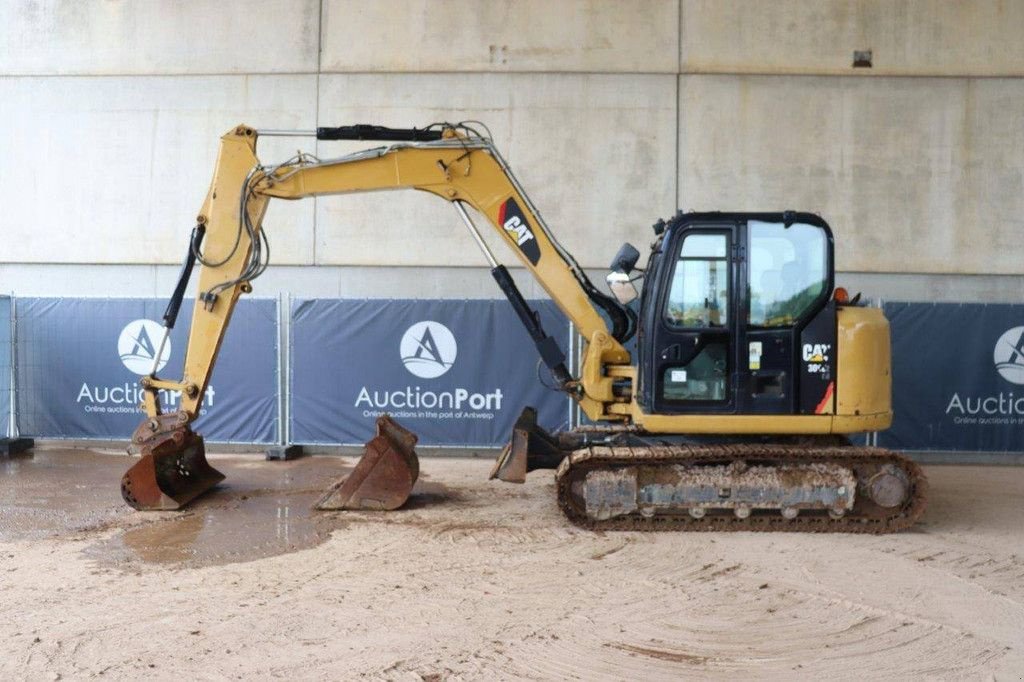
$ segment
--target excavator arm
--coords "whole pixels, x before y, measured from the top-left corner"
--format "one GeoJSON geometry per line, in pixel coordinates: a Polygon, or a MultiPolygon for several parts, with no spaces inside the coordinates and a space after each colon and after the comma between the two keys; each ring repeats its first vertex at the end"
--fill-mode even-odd
{"type": "Polygon", "coordinates": [[[469,137],[449,126],[442,131],[399,130],[371,126],[318,129],[320,139],[351,139],[355,137],[425,140],[432,131],[437,138],[372,149],[325,162],[303,154],[280,166],[262,166],[256,155],[257,131],[241,125],[223,137],[212,184],[196,221],[205,231],[198,287],[182,381],[168,381],[151,376],[143,378],[144,409],[150,417],[160,416],[158,389],[182,391],[181,409],[190,423],[196,417],[230,318],[240,294],[251,292],[251,280],[262,271],[262,218],[271,199],[296,200],[309,197],[393,189],[414,189],[429,192],[453,204],[491,265],[492,273],[529,328],[528,310],[506,269],[495,259],[464,208],[467,204],[483,215],[589,343],[578,382],[567,375],[556,346],[531,330],[542,356],[561,383],[579,401],[590,418],[622,419],[621,415],[607,415],[604,405],[618,401],[613,391],[614,377],[605,372],[608,365],[628,366],[630,358],[620,342],[627,320],[611,331],[597,309],[602,306],[613,318],[622,314],[610,298],[596,291],[572,257],[559,245],[491,142],[483,137],[469,137]]]}
{"type": "MultiPolygon", "coordinates": [[[[178,508],[220,480],[220,474],[204,463],[202,440],[188,426],[198,415],[224,335],[240,295],[251,292],[251,282],[266,269],[268,248],[261,222],[270,201],[381,190],[412,189],[428,192],[452,204],[486,257],[493,276],[536,343],[541,357],[562,389],[572,396],[591,419],[622,421],[628,419],[630,391],[620,385],[635,378],[635,371],[621,342],[629,336],[633,322],[628,311],[594,287],[573,257],[559,244],[491,141],[466,126],[403,130],[363,125],[316,130],[318,140],[384,139],[395,143],[324,161],[302,153],[279,165],[264,166],[256,156],[257,130],[240,125],[223,136],[212,183],[198,215],[185,264],[165,317],[165,336],[173,326],[195,260],[199,263],[198,289],[181,380],[167,380],[151,374],[141,380],[146,418],[133,435],[133,448],[159,462],[166,459],[178,463],[154,474],[166,485],[150,485],[151,471],[140,477],[127,474],[121,483],[125,499],[138,508],[178,508]],[[506,269],[494,257],[466,210],[467,204],[481,214],[569,318],[586,341],[579,378],[571,377],[560,348],[543,330],[506,269]],[[159,391],[181,391],[178,412],[162,414],[159,391]],[[177,454],[191,449],[199,453],[184,465],[177,454]],[[610,330],[599,309],[612,321],[610,330]],[[181,480],[166,484],[167,476],[181,480]]],[[[152,468],[145,458],[137,467],[152,468]]]]}

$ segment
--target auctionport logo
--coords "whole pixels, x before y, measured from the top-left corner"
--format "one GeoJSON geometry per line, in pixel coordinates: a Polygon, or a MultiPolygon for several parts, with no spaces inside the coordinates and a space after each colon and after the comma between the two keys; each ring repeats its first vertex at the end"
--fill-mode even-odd
{"type": "MultiPolygon", "coordinates": [[[[152,373],[158,346],[162,338],[164,329],[159,323],[148,319],[138,319],[128,323],[122,330],[118,340],[118,354],[125,367],[137,375],[147,375],[152,373]]],[[[145,394],[137,381],[126,380],[116,385],[102,381],[94,383],[82,382],[76,401],[86,413],[115,414],[136,414],[145,394]]],[[[159,391],[161,404],[165,410],[177,410],[181,399],[181,391],[159,391]]],[[[198,414],[204,415],[213,404],[215,393],[212,386],[207,386],[198,414]]],[[[169,338],[164,345],[156,370],[162,370],[171,356],[171,344],[169,338]]]]}
{"type": "MultiPolygon", "coordinates": [[[[153,370],[157,347],[163,335],[163,327],[158,323],[148,319],[138,319],[129,323],[122,329],[118,341],[118,351],[121,361],[128,370],[139,375],[149,375],[153,370]]],[[[166,364],[170,357],[171,351],[171,344],[169,338],[163,348],[156,371],[160,371],[166,364]]]]}
{"type": "Polygon", "coordinates": [[[999,338],[994,349],[993,360],[1000,375],[1009,382],[1020,385],[1024,385],[1024,326],[1019,326],[1008,330],[999,338]]]}
{"type": "MultiPolygon", "coordinates": [[[[355,408],[363,408],[363,418],[374,418],[386,413],[401,419],[410,418],[442,420],[455,419],[492,420],[502,408],[503,394],[499,386],[490,391],[479,391],[475,388],[452,387],[447,390],[432,390],[416,385],[377,387],[372,388],[364,385],[359,391],[354,403],[355,408]]],[[[400,357],[406,369],[416,377],[427,379],[439,378],[450,370],[457,356],[457,343],[451,330],[439,322],[427,320],[415,323],[406,330],[400,341],[400,357]]]]}
{"type": "MultiPolygon", "coordinates": [[[[952,415],[955,424],[1006,425],[1024,425],[1024,397],[1000,390],[997,394],[990,394],[986,396],[968,395],[960,396],[959,392],[954,392],[946,408],[946,415],[952,415]]],[[[1012,384],[1024,385],[1024,326],[1018,326],[1010,329],[1003,333],[996,342],[993,354],[993,363],[1001,377],[1012,384]]]]}
{"type": "Polygon", "coordinates": [[[409,327],[403,335],[400,344],[400,356],[405,367],[413,375],[422,378],[437,378],[446,373],[454,363],[457,353],[457,345],[454,335],[447,327],[437,321],[421,321],[409,327]]]}

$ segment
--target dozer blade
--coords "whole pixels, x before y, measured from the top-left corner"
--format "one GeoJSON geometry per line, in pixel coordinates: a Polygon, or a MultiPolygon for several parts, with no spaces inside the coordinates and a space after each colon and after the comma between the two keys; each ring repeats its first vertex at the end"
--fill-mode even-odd
{"type": "Polygon", "coordinates": [[[122,497],[129,505],[138,510],[177,510],[212,488],[225,478],[223,474],[212,467],[206,459],[203,439],[186,426],[176,428],[146,437],[147,432],[157,431],[145,423],[136,433],[132,443],[141,444],[142,458],[123,475],[121,482],[122,497]]]}
{"type": "Polygon", "coordinates": [[[379,510],[388,511],[398,509],[406,502],[418,477],[419,465],[414,448],[418,437],[400,425],[389,416],[379,417],[376,423],[376,435],[366,443],[364,452],[355,468],[350,474],[333,485],[313,507],[319,510],[379,510]]]}
{"type": "Polygon", "coordinates": [[[490,479],[499,479],[505,482],[524,483],[527,472],[539,469],[556,469],[571,447],[567,448],[554,437],[537,424],[537,413],[534,407],[525,407],[515,423],[510,441],[499,455],[489,475],[490,479]]]}

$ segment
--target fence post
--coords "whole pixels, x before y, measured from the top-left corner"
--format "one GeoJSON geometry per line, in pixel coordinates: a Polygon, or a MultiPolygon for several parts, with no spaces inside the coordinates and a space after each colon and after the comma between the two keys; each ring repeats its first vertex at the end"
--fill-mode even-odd
{"type": "Polygon", "coordinates": [[[0,456],[17,454],[34,447],[34,439],[20,437],[17,419],[17,395],[16,308],[14,296],[12,292],[8,298],[8,332],[9,341],[7,361],[9,365],[10,375],[6,390],[8,391],[9,403],[7,419],[6,437],[0,439],[0,456]]]}
{"type": "Polygon", "coordinates": [[[278,340],[277,371],[278,398],[277,402],[278,418],[278,444],[266,450],[266,460],[288,460],[298,458],[304,454],[302,446],[291,444],[290,424],[291,330],[291,295],[280,292],[277,298],[277,336],[278,340]]]}

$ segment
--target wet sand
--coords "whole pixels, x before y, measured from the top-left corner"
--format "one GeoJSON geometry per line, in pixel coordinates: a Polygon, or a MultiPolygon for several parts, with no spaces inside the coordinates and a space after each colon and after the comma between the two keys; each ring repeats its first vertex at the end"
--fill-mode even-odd
{"type": "Polygon", "coordinates": [[[270,463],[257,456],[210,456],[228,480],[184,512],[139,513],[122,504],[117,481],[132,461],[123,455],[41,448],[31,456],[0,461],[0,605],[8,628],[0,678],[298,679],[454,679],[908,679],[1018,679],[1024,675],[1024,468],[928,467],[932,498],[924,520],[913,532],[893,536],[589,533],[566,523],[555,506],[551,474],[537,471],[523,487],[485,481],[489,460],[421,458],[423,475],[407,508],[393,513],[311,512],[316,497],[355,463],[353,458],[317,457],[270,463]]]}

